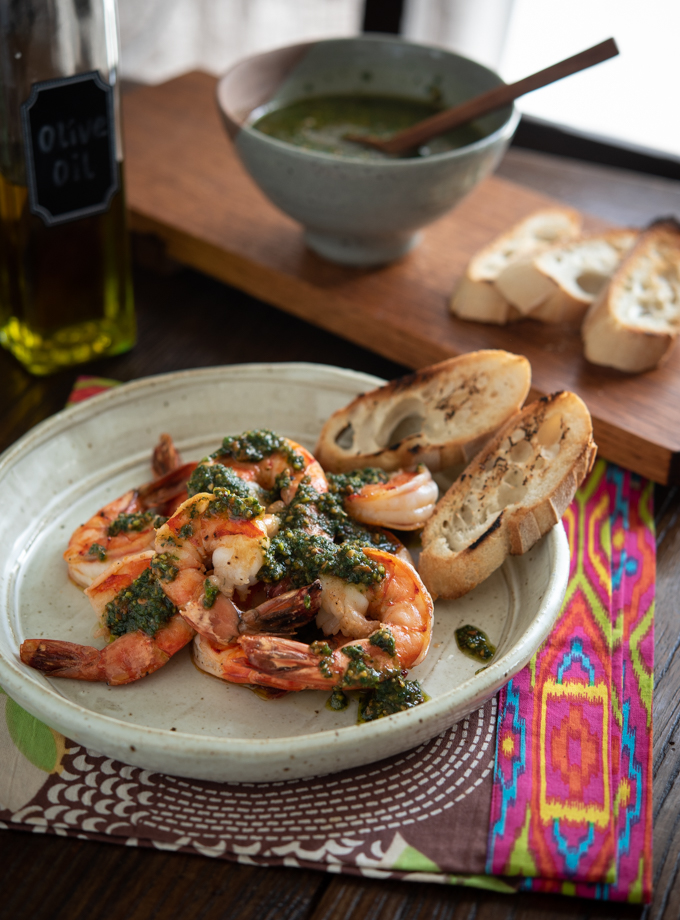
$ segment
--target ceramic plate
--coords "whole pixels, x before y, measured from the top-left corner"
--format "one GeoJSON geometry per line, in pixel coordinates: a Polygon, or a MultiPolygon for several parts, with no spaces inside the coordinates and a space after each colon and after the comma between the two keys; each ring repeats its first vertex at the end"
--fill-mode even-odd
{"type": "Polygon", "coordinates": [[[278,364],[234,366],[173,373],[127,384],[64,411],[37,426],[0,458],[0,685],[27,710],[77,742],[109,756],[154,771],[217,781],[273,781],[336,771],[396,754],[429,739],[480,705],[524,665],[552,629],[566,588],[570,556],[563,528],[559,524],[526,555],[511,558],[481,586],[458,601],[437,601],[432,645],[425,662],[410,672],[420,681],[430,700],[418,707],[368,724],[357,724],[357,703],[339,714],[326,708],[328,693],[309,691],[266,702],[244,687],[224,683],[195,669],[187,648],[162,669],[135,684],[119,687],[46,677],[20,663],[17,652],[23,638],[55,638],[93,645],[93,613],[82,591],[69,581],[62,555],[72,530],[106,502],[150,478],[149,455],[160,433],[169,431],[186,459],[200,458],[216,447],[224,435],[258,427],[272,428],[313,450],[323,420],[357,394],[383,382],[363,374],[320,365],[278,364]],[[484,630],[499,650],[491,665],[476,675],[479,665],[459,652],[453,631],[467,622],[484,630]]]}

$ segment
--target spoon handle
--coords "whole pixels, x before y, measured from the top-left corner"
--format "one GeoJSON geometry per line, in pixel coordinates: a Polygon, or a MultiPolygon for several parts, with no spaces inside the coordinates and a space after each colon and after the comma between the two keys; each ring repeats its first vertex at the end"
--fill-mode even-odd
{"type": "MultiPolygon", "coordinates": [[[[392,138],[370,144],[388,153],[400,153],[419,146],[428,140],[508,104],[525,94],[614,57],[619,53],[616,43],[612,37],[590,48],[511,84],[503,84],[459,105],[439,113],[395,134],[392,138]]],[[[352,135],[351,140],[362,141],[360,137],[352,135]]]]}

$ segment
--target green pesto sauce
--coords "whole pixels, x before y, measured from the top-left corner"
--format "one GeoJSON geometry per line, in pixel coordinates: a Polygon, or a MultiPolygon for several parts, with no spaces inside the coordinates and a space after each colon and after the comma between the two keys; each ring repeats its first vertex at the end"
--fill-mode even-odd
{"type": "Polygon", "coordinates": [[[304,477],[300,483],[293,499],[284,511],[279,514],[282,525],[291,530],[305,530],[320,529],[331,539],[339,543],[352,542],[394,553],[400,545],[383,530],[369,528],[352,519],[344,509],[342,493],[338,489],[324,493],[318,493],[311,484],[309,477],[304,477]]]}
{"type": "Polygon", "coordinates": [[[396,653],[396,644],[394,636],[389,627],[382,626],[369,637],[369,644],[380,649],[389,655],[394,657],[396,653]]]}
{"type": "Polygon", "coordinates": [[[122,512],[109,526],[107,530],[108,536],[112,537],[121,533],[132,532],[140,532],[146,529],[151,524],[156,530],[166,522],[167,518],[155,514],[151,511],[146,511],[127,514],[122,512]]]}
{"type": "Polygon", "coordinates": [[[105,608],[105,624],[113,637],[118,637],[126,633],[141,630],[151,637],[177,613],[177,609],[165,594],[151,569],[146,569],[130,586],[119,593],[105,608]]]}
{"type": "Polygon", "coordinates": [[[373,667],[368,656],[361,646],[344,646],[341,651],[350,661],[341,680],[340,686],[367,689],[378,687],[385,673],[377,670],[373,667]]]}
{"type": "Polygon", "coordinates": [[[332,656],[332,650],[328,642],[321,640],[317,640],[310,643],[310,648],[313,653],[325,658],[332,656]]]}
{"type": "Polygon", "coordinates": [[[325,496],[316,491],[310,481],[310,477],[305,476],[299,484],[294,497],[284,510],[278,514],[282,527],[288,530],[295,531],[299,530],[308,532],[313,529],[322,530],[332,540],[334,536],[335,526],[333,519],[336,509],[326,506],[323,502],[325,496]]]}
{"type": "Polygon", "coordinates": [[[226,513],[231,519],[249,520],[260,515],[264,512],[264,508],[248,489],[245,495],[227,488],[221,488],[216,486],[213,493],[214,497],[205,512],[207,517],[221,515],[226,513]]]}
{"type": "Polygon", "coordinates": [[[424,702],[426,698],[418,681],[408,681],[400,674],[392,676],[381,682],[373,689],[361,695],[359,706],[359,722],[367,722],[411,708],[424,702]]]}
{"type": "Polygon", "coordinates": [[[221,456],[228,456],[239,462],[258,462],[277,452],[284,455],[292,468],[296,471],[304,470],[305,462],[304,457],[290,447],[286,439],[266,429],[243,432],[240,436],[225,437],[221,447],[211,455],[212,460],[221,456]]]}
{"type": "Polygon", "coordinates": [[[321,657],[318,665],[319,671],[324,678],[329,678],[333,675],[329,664],[326,659],[330,658],[333,654],[330,646],[326,641],[318,640],[310,643],[310,648],[313,653],[321,657]]]}
{"type": "MultiPolygon", "coordinates": [[[[345,139],[345,135],[350,133],[367,134],[385,138],[441,111],[442,107],[427,101],[389,96],[356,94],[352,95],[329,95],[303,99],[268,111],[252,123],[251,127],[277,139],[296,146],[333,155],[372,160],[385,160],[385,154],[345,139]]],[[[430,141],[410,155],[416,157],[449,151],[477,141],[484,136],[484,131],[473,122],[430,141]]]]}
{"type": "Polygon", "coordinates": [[[335,688],[332,692],[325,705],[328,710],[335,711],[342,711],[348,707],[349,703],[349,699],[345,692],[338,688],[335,688]]]}
{"type": "Polygon", "coordinates": [[[329,483],[329,488],[332,493],[338,493],[344,495],[350,495],[359,491],[366,485],[386,483],[389,479],[389,474],[382,469],[369,467],[342,474],[336,474],[330,473],[326,475],[329,483]]]}
{"type": "Polygon", "coordinates": [[[216,487],[226,489],[243,498],[252,497],[252,492],[247,482],[237,475],[234,470],[219,463],[201,463],[193,472],[187,484],[187,492],[190,498],[199,493],[213,493],[216,487]]]}
{"type": "Polygon", "coordinates": [[[89,547],[87,555],[97,556],[100,562],[104,562],[107,558],[106,549],[100,544],[95,542],[89,547]]]}
{"type": "Polygon", "coordinates": [[[360,545],[347,543],[338,546],[322,535],[311,535],[302,531],[285,529],[279,532],[271,541],[265,555],[265,562],[258,574],[257,579],[269,583],[276,582],[288,576],[296,588],[310,584],[321,575],[335,575],[349,583],[371,585],[381,581],[385,574],[385,567],[366,557],[360,545]]]}
{"type": "Polygon", "coordinates": [[[457,643],[459,648],[463,653],[476,660],[487,663],[492,659],[497,649],[492,645],[484,632],[471,625],[466,625],[456,630],[455,634],[457,643]]]}
{"type": "Polygon", "coordinates": [[[203,607],[207,609],[212,608],[220,592],[218,588],[207,578],[204,583],[204,590],[203,607]]]}
{"type": "Polygon", "coordinates": [[[158,579],[161,581],[169,582],[174,580],[179,573],[179,569],[174,563],[178,561],[178,558],[168,553],[158,553],[152,557],[151,564],[151,568],[158,579]]]}

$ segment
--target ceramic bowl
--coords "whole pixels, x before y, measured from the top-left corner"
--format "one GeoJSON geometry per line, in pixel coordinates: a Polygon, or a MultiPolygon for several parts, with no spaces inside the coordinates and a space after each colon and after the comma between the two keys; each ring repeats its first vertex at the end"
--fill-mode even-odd
{"type": "Polygon", "coordinates": [[[510,106],[477,120],[485,135],[476,142],[457,149],[418,158],[367,160],[311,151],[276,139],[252,128],[253,113],[313,96],[364,94],[412,98],[452,106],[502,83],[500,78],[488,68],[451,52],[379,35],[298,44],[248,58],[234,65],[218,82],[217,99],[223,120],[242,162],[258,186],[276,206],[303,225],[306,243],[317,253],[337,263],[366,266],[389,262],[405,254],[418,241],[418,230],[447,212],[496,167],[516,128],[520,115],[510,106]]]}

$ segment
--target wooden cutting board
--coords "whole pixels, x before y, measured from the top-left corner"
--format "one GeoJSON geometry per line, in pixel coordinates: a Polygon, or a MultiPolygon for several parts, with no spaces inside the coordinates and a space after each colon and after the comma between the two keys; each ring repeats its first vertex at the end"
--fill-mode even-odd
{"type": "MultiPolygon", "coordinates": [[[[534,209],[554,203],[551,199],[493,176],[484,182],[450,213],[425,230],[422,244],[399,263],[374,270],[335,267],[305,248],[300,227],[267,202],[242,167],[220,123],[215,100],[215,78],[196,71],[158,86],[141,88],[125,97],[123,108],[127,192],[132,230],[161,237],[173,259],[202,271],[286,311],[414,369],[470,350],[500,348],[526,355],[532,364],[534,396],[569,388],[580,395],[590,408],[601,456],[661,483],[680,481],[680,349],[676,349],[665,366],[647,374],[631,376],[588,364],[583,357],[578,332],[529,320],[501,328],[457,320],[449,314],[446,303],[472,254],[497,234],[534,209]]],[[[590,230],[604,225],[597,220],[587,219],[590,230]]],[[[311,361],[325,362],[329,356],[309,355],[311,361]]]]}

